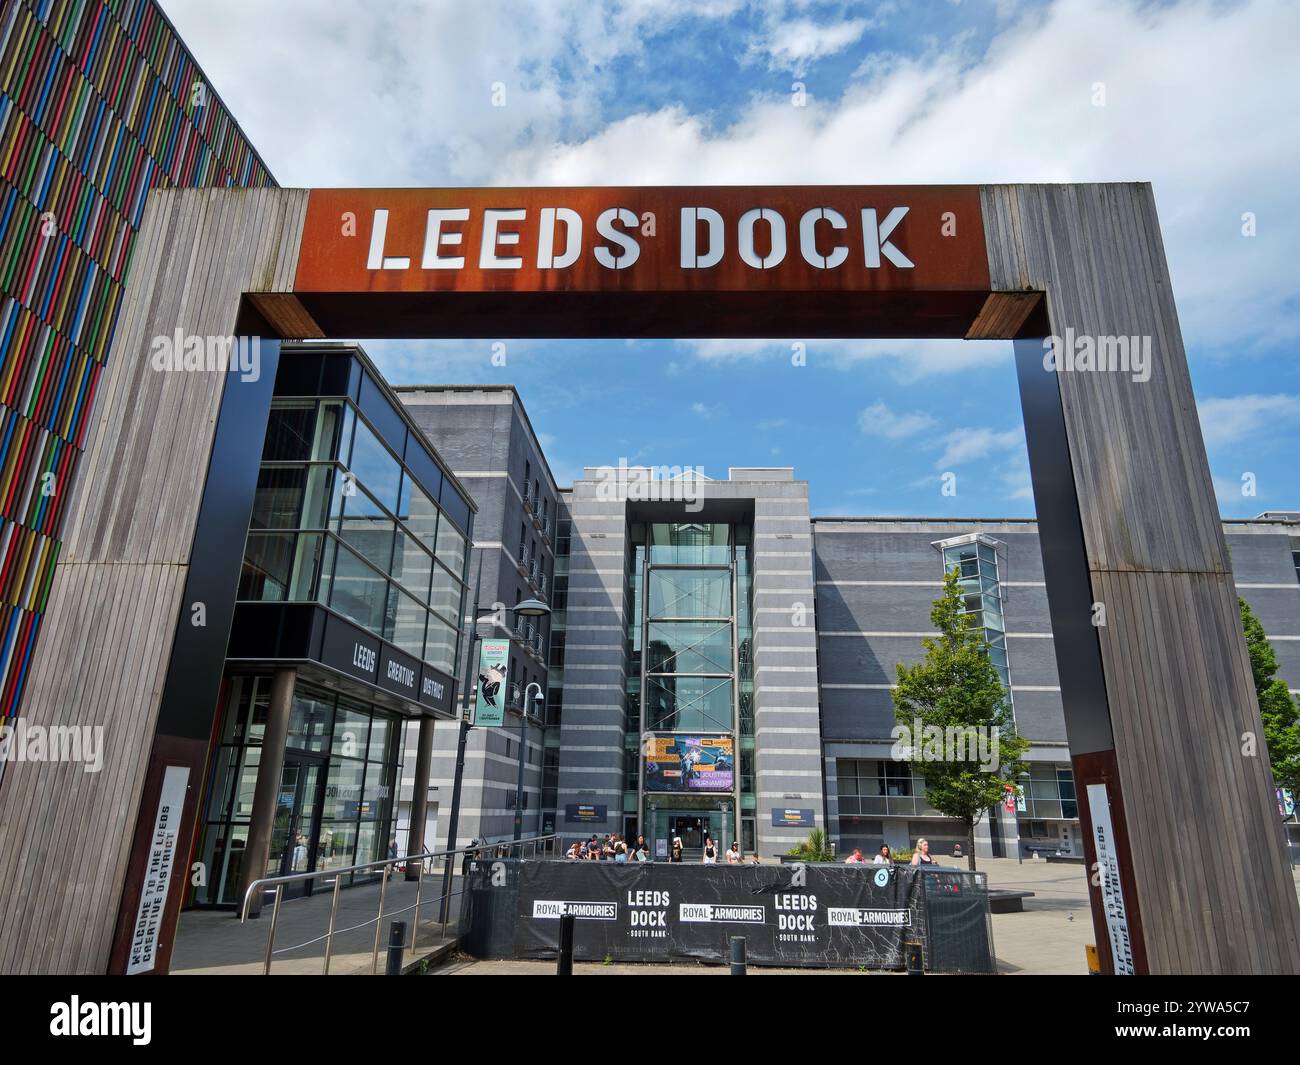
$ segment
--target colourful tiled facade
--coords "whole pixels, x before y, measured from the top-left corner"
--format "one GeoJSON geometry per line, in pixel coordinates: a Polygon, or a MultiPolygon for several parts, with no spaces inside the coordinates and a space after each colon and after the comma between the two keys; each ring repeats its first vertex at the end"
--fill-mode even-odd
{"type": "Polygon", "coordinates": [[[149,188],[275,185],[274,180],[154,0],[5,0],[0,18],[0,720],[16,717],[59,548],[61,527],[87,430],[88,418],[123,299],[124,282],[149,188]]]}

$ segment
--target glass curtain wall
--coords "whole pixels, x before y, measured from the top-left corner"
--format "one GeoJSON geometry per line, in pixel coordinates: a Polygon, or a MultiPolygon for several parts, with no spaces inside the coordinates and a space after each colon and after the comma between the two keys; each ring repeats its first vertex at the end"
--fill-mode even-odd
{"type": "Polygon", "coordinates": [[[989,646],[989,654],[1010,700],[1011,692],[1002,595],[998,557],[993,547],[981,541],[943,548],[943,563],[946,574],[957,568],[963,599],[963,613],[973,617],[975,625],[982,629],[989,646]]]}
{"type": "Polygon", "coordinates": [[[454,675],[467,555],[467,538],[436,502],[440,491],[454,491],[451,485],[420,484],[375,433],[349,400],[281,399],[273,403],[238,593],[240,601],[318,601],[414,657],[454,675]]]}
{"type": "MultiPolygon", "coordinates": [[[[752,532],[748,526],[713,523],[634,523],[631,527],[627,579],[629,607],[627,694],[627,788],[625,809],[636,810],[642,732],[731,737],[740,762],[741,816],[749,815],[746,833],[753,835],[754,789],[753,685],[751,584],[752,532]]],[[[652,801],[663,824],[647,825],[647,835],[670,833],[673,808],[715,807],[735,799],[734,792],[656,795],[652,801]]],[[[734,811],[726,829],[732,838],[741,838],[734,811]]],[[[714,820],[712,828],[719,831],[723,822],[714,820]]]]}
{"type": "MultiPolygon", "coordinates": [[[[294,688],[277,809],[272,828],[271,850],[265,876],[329,870],[383,859],[394,830],[394,793],[401,762],[401,719],[382,710],[301,681],[294,688]]],[[[271,686],[269,676],[239,675],[231,677],[204,811],[205,823],[201,850],[209,881],[193,889],[193,903],[202,906],[237,905],[242,861],[247,842],[271,686]]]]}

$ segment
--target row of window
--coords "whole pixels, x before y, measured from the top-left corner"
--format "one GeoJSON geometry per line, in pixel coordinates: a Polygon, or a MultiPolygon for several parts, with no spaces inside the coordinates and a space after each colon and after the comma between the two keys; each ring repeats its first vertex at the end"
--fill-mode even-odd
{"type": "MultiPolygon", "coordinates": [[[[911,764],[892,760],[836,759],[836,771],[840,813],[844,815],[939,815],[926,801],[924,781],[913,775],[911,764]]],[[[1022,817],[1040,819],[1074,819],[1079,817],[1071,766],[1066,765],[1031,763],[1028,773],[1018,779],[1017,811],[1022,817]]]]}

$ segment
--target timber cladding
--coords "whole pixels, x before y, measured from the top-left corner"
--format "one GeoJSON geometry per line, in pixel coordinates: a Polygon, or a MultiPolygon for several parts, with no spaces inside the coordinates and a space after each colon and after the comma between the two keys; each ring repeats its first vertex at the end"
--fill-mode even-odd
{"type": "Polygon", "coordinates": [[[306,201],[302,191],[233,190],[155,191],[149,199],[126,289],[126,306],[96,405],[63,553],[56,568],[46,629],[35,653],[24,711],[28,725],[102,725],[106,753],[101,773],[87,774],[76,764],[13,763],[5,774],[0,837],[0,882],[9,898],[22,900],[23,918],[0,925],[0,972],[104,972],[176,627],[226,374],[154,371],[148,362],[153,338],[172,334],[227,335],[234,331],[242,293],[256,285],[284,292],[291,287],[306,201]]]}
{"type": "MultiPolygon", "coordinates": [[[[1137,900],[1150,972],[1300,972],[1300,910],[1277,836],[1267,756],[1243,757],[1243,736],[1263,737],[1215,493],[1212,486],[1150,185],[988,186],[982,192],[994,290],[1042,290],[1053,335],[1150,337],[1152,361],[1149,380],[1120,372],[1056,372],[1074,487],[1091,601],[1070,604],[1079,613],[1104,608],[1104,623],[1096,626],[1120,789],[1126,819],[1137,900]]],[[[1046,557],[1049,529],[1059,518],[1039,508],[1046,557]]],[[[1062,694],[1069,729],[1076,694],[1066,689],[1062,694]]],[[[1057,658],[1077,653],[1058,637],[1057,658]]],[[[1053,630],[1066,630],[1053,606],[1053,630]]],[[[1076,751],[1076,789],[1083,790],[1076,751]]]]}

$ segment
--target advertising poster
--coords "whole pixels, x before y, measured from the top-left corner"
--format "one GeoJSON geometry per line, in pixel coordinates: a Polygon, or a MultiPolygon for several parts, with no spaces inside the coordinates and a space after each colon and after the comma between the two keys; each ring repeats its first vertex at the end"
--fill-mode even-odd
{"type": "Polygon", "coordinates": [[[479,666],[477,675],[474,724],[482,726],[503,726],[510,645],[509,640],[484,640],[480,643],[479,666]]]}
{"type": "Polygon", "coordinates": [[[644,781],[646,792],[726,793],[733,791],[735,779],[734,741],[731,736],[654,735],[646,740],[644,781]]]}
{"type": "Polygon", "coordinates": [[[592,823],[603,823],[607,820],[608,810],[606,805],[585,804],[566,804],[565,809],[565,824],[592,823]]]}

